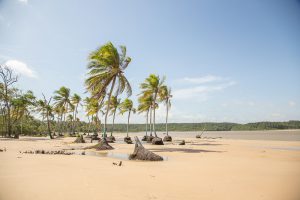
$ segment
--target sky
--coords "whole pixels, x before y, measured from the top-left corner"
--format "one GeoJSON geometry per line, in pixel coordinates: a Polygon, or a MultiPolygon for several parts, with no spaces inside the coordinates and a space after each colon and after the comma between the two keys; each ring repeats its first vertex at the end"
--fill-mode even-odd
{"type": "MultiPolygon", "coordinates": [[[[18,87],[25,91],[30,89],[41,99],[43,92],[49,99],[53,92],[63,86],[69,87],[72,93],[78,93],[83,97],[88,96],[83,83],[86,77],[89,52],[110,41],[116,46],[125,45],[132,60],[125,73],[133,88],[132,100],[137,108],[137,96],[140,92],[139,85],[149,74],[156,74],[161,77],[166,76],[166,84],[172,88],[173,97],[171,101],[172,105],[168,122],[231,122],[244,123],[262,121],[277,121],[300,120],[300,0],[253,0],[249,1],[235,0],[192,0],[184,1],[154,0],[150,1],[142,0],[107,1],[95,0],[0,0],[0,63],[11,67],[19,76],[18,87]]],[[[157,111],[157,122],[165,122],[165,107],[162,103],[157,111]]],[[[131,123],[144,123],[145,117],[142,113],[131,118],[131,123]]],[[[118,115],[115,122],[126,123],[126,116],[118,115]]],[[[81,107],[79,117],[86,119],[81,107]]]]}

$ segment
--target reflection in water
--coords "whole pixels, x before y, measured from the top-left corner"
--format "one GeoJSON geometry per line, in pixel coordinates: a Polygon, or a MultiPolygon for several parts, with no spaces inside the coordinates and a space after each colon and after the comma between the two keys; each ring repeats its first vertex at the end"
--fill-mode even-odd
{"type": "MultiPolygon", "coordinates": [[[[101,157],[107,157],[114,158],[122,160],[129,160],[129,156],[130,154],[125,153],[109,152],[101,152],[89,151],[85,151],[84,154],[81,154],[84,152],[79,151],[74,153],[77,155],[84,155],[85,155],[101,157]]],[[[162,156],[164,161],[167,161],[168,159],[168,157],[164,156],[162,156]]]]}

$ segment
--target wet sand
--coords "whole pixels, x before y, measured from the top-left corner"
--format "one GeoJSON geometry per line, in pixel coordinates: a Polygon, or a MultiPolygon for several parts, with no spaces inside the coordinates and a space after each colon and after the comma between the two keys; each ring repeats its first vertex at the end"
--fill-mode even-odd
{"type": "MultiPolygon", "coordinates": [[[[300,141],[262,140],[258,138],[246,140],[227,138],[223,135],[217,135],[222,139],[196,139],[185,134],[174,133],[174,143],[167,143],[163,146],[143,145],[149,149],[164,157],[166,161],[156,162],[128,161],[127,156],[133,151],[134,145],[128,145],[121,142],[124,134],[116,134],[118,142],[111,145],[116,149],[110,151],[98,152],[85,150],[86,155],[80,155],[83,147],[91,145],[90,143],[82,144],[76,144],[70,143],[76,138],[67,138],[51,140],[44,138],[37,138],[23,137],[19,140],[0,139],[0,149],[6,148],[7,152],[0,152],[0,200],[38,200],[95,199],[159,199],[174,200],[189,199],[195,200],[202,199],[225,200],[240,199],[251,200],[255,199],[274,200],[300,200],[300,141]],[[18,151],[35,150],[37,149],[54,150],[66,149],[70,152],[77,152],[73,155],[50,155],[22,154],[18,151]],[[185,146],[179,146],[178,141],[185,138],[187,142],[185,146]],[[124,162],[121,167],[112,164],[120,161],[124,162]]],[[[142,134],[132,132],[131,136],[142,134]]],[[[189,133],[190,136],[196,133],[189,133]]]]}

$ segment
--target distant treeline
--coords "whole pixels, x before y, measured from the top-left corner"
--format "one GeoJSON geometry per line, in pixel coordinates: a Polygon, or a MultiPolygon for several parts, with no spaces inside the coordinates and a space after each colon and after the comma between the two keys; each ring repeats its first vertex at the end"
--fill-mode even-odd
{"type": "MultiPolygon", "coordinates": [[[[300,121],[290,121],[286,122],[260,122],[243,124],[233,123],[216,123],[212,122],[202,123],[172,123],[168,124],[168,130],[171,131],[200,131],[204,130],[209,131],[226,131],[249,130],[269,130],[292,129],[300,129],[300,121]]],[[[130,126],[130,130],[131,132],[135,132],[144,131],[145,129],[145,124],[131,124],[130,126]]],[[[114,128],[116,132],[125,132],[126,130],[126,124],[115,124],[115,128],[114,128]]],[[[156,127],[155,125],[157,131],[165,131],[165,124],[156,124],[156,127]]],[[[110,125],[108,125],[108,126],[110,130],[110,125]]]]}
{"type": "MultiPolygon", "coordinates": [[[[271,130],[294,129],[300,129],[300,121],[288,121],[286,122],[260,122],[243,124],[233,123],[215,123],[211,122],[203,123],[172,123],[168,124],[169,131],[203,131],[201,130],[210,131],[227,131],[250,130],[271,130]]],[[[45,122],[30,117],[24,120],[23,123],[13,127],[13,131],[20,131],[21,127],[24,135],[37,135],[46,134],[47,130],[47,126],[45,122]]],[[[78,123],[76,128],[77,132],[88,132],[92,133],[96,130],[93,124],[92,124],[82,121],[78,123]]],[[[145,124],[130,124],[129,129],[130,132],[140,132],[145,131],[145,124]]],[[[115,124],[114,132],[126,132],[126,124],[115,124]]],[[[165,124],[164,123],[160,124],[156,124],[156,131],[165,131],[165,124]]],[[[53,132],[57,132],[57,126],[56,122],[52,121],[50,126],[53,127],[53,132]]],[[[71,124],[67,124],[66,130],[71,130],[71,124]]],[[[111,124],[108,124],[108,132],[112,131],[111,130],[111,124]]],[[[0,131],[3,130],[4,127],[0,127],[0,131]]],[[[4,126],[0,122],[0,126],[4,126]]]]}

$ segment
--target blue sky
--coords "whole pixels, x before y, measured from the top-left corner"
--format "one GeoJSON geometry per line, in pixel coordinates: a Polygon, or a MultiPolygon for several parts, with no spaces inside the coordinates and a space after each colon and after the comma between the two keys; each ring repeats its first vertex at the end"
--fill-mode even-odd
{"type": "MultiPolygon", "coordinates": [[[[172,87],[173,97],[169,122],[193,122],[214,121],[241,122],[300,120],[300,0],[259,0],[243,1],[239,0],[159,1],[120,1],[38,0],[0,0],[0,63],[6,63],[15,69],[20,75],[18,86],[24,90],[31,89],[40,98],[42,93],[49,97],[61,86],[67,86],[74,92],[86,96],[84,85],[88,53],[110,40],[116,45],[126,45],[132,61],[126,72],[134,90],[132,98],[136,103],[136,96],[139,92],[139,85],[151,72],[167,78],[167,84],[172,87]]],[[[161,104],[157,118],[158,122],[164,122],[165,108],[161,104]]],[[[144,123],[144,115],[134,115],[131,122],[144,123]]],[[[125,116],[118,116],[116,122],[126,122],[125,116]]]]}

